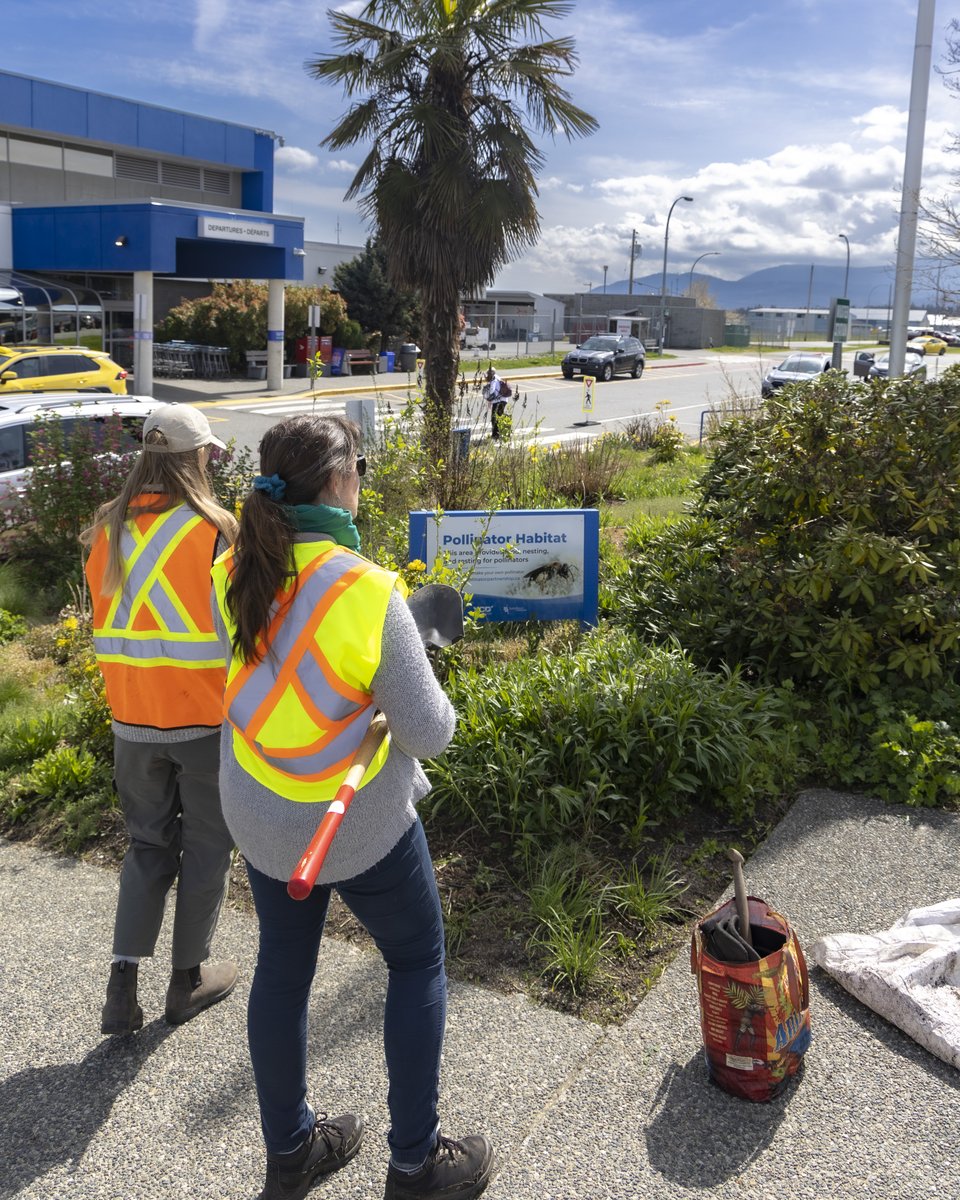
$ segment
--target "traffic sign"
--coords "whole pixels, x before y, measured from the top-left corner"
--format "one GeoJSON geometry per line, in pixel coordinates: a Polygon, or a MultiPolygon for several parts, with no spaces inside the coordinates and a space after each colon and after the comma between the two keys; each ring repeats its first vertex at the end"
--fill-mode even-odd
{"type": "Polygon", "coordinates": [[[834,299],[831,309],[831,322],[832,332],[831,341],[835,343],[845,342],[849,338],[850,326],[850,299],[841,299],[834,299]]]}

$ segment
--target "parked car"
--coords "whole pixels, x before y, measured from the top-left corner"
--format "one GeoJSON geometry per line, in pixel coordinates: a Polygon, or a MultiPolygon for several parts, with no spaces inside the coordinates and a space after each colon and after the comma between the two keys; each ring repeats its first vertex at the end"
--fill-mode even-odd
{"type": "Polygon", "coordinates": [[[39,392],[102,392],[122,395],[127,393],[127,373],[103,352],[82,347],[0,345],[0,404],[7,393],[39,392]]]}
{"type": "MultiPolygon", "coordinates": [[[[907,348],[904,358],[903,377],[927,378],[927,369],[923,356],[920,352],[907,348]]],[[[887,378],[889,374],[889,352],[875,358],[870,367],[868,374],[868,378],[887,378]]]]}
{"type": "Polygon", "coordinates": [[[808,382],[817,375],[831,369],[832,360],[830,354],[814,353],[793,353],[768,372],[762,383],[761,390],[763,398],[769,398],[779,389],[787,384],[808,382]]]}
{"type": "Polygon", "coordinates": [[[873,366],[877,356],[877,352],[870,350],[861,350],[855,354],[853,362],[853,373],[854,377],[865,378],[869,376],[871,367],[873,366]]]}
{"type": "Polygon", "coordinates": [[[561,368],[564,378],[572,379],[577,372],[605,381],[612,379],[616,374],[629,372],[635,379],[641,377],[645,364],[645,350],[643,344],[636,338],[614,334],[589,336],[584,343],[566,355],[562,361],[561,368]]]}
{"type": "Polygon", "coordinates": [[[948,344],[938,337],[927,335],[920,335],[912,338],[907,343],[907,348],[919,350],[921,353],[929,355],[943,355],[946,351],[948,344]]]}
{"type": "Polygon", "coordinates": [[[126,395],[119,397],[74,392],[31,396],[10,396],[5,404],[0,403],[0,504],[9,503],[11,496],[20,492],[28,479],[32,465],[32,435],[40,419],[60,419],[65,435],[71,434],[80,422],[92,422],[94,426],[94,445],[102,444],[107,419],[115,414],[120,418],[124,434],[122,449],[136,450],[141,442],[143,422],[159,402],[150,397],[126,395]]]}
{"type": "Polygon", "coordinates": [[[941,330],[934,335],[946,342],[949,347],[960,346],[960,334],[952,331],[943,331],[941,330]]]}

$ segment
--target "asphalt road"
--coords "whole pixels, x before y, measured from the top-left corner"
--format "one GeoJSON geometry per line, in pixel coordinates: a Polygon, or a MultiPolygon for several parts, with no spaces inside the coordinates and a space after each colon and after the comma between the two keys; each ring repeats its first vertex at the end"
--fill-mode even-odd
{"type": "MultiPolygon", "coordinates": [[[[698,440],[705,412],[735,402],[748,405],[758,402],[762,375],[785,356],[785,352],[731,356],[701,351],[679,351],[662,363],[653,355],[639,381],[627,376],[594,385],[593,410],[588,416],[582,411],[583,387],[581,378],[567,381],[546,367],[504,372],[515,388],[509,406],[517,436],[529,442],[547,445],[619,429],[639,415],[654,417],[661,411],[673,416],[689,439],[698,440]]],[[[311,398],[308,381],[287,381],[283,396],[268,395],[258,390],[221,399],[199,395],[190,398],[209,402],[208,413],[220,436],[236,437],[239,444],[255,449],[265,429],[282,417],[305,411],[344,413],[347,400],[373,399],[379,424],[387,415],[400,412],[416,390],[416,376],[396,374],[322,380],[311,398]],[[363,389],[345,396],[344,389],[363,389]]],[[[457,413],[458,424],[469,425],[476,440],[489,434],[487,408],[468,373],[468,388],[457,413]]],[[[931,378],[954,359],[931,358],[927,363],[931,378]]],[[[852,374],[853,351],[844,355],[843,364],[852,374]]]]}

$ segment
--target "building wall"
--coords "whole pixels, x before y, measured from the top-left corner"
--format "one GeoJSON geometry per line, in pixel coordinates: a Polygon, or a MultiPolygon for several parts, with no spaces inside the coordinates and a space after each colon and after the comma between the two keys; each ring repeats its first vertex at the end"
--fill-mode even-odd
{"type": "Polygon", "coordinates": [[[0,71],[0,200],[26,204],[56,204],[158,198],[223,207],[271,211],[273,191],[273,135],[247,127],[0,71]]]}
{"type": "Polygon", "coordinates": [[[326,286],[333,288],[333,274],[336,267],[355,258],[364,251],[364,246],[312,241],[304,241],[304,266],[303,285],[308,286],[326,286]]]}

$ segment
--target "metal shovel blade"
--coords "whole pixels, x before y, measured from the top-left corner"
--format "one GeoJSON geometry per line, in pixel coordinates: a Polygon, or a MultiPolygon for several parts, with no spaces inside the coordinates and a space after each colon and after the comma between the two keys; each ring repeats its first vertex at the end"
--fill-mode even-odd
{"type": "Polygon", "coordinates": [[[443,648],[461,639],[464,633],[462,597],[456,589],[448,585],[433,583],[424,586],[409,597],[408,603],[425,648],[443,648]]]}

